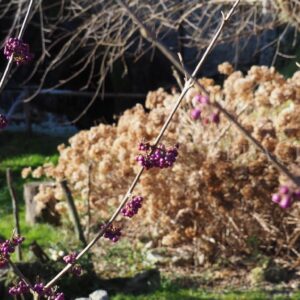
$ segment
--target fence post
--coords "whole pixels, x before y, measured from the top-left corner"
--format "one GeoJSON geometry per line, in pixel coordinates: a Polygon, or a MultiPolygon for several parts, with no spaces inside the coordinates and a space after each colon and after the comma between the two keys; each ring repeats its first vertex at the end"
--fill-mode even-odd
{"type": "Polygon", "coordinates": [[[68,180],[63,180],[59,182],[61,183],[60,184],[66,197],[67,202],[69,210],[70,216],[74,226],[75,232],[78,238],[83,244],[85,247],[87,244],[86,239],[85,239],[82,228],[80,222],[79,216],[76,208],[72,194],[68,186],[67,181],[68,180]]]}

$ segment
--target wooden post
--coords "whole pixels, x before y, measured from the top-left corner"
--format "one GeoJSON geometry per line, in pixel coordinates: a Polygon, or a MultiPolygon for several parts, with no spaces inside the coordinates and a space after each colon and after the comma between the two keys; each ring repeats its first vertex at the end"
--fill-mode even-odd
{"type": "MultiPolygon", "coordinates": [[[[14,219],[14,223],[15,231],[18,236],[22,235],[21,234],[19,219],[19,210],[15,191],[12,184],[12,176],[11,172],[9,168],[7,168],[6,171],[6,175],[7,183],[9,191],[12,201],[13,215],[14,219]]],[[[17,258],[20,262],[22,259],[21,247],[17,245],[16,249],[17,258]]]]}
{"type": "Polygon", "coordinates": [[[69,188],[66,180],[62,180],[61,182],[60,180],[60,184],[66,197],[67,202],[71,219],[73,223],[75,230],[76,234],[78,238],[83,244],[85,247],[87,244],[87,243],[85,238],[83,232],[80,222],[79,216],[76,208],[72,194],[69,188]]]}

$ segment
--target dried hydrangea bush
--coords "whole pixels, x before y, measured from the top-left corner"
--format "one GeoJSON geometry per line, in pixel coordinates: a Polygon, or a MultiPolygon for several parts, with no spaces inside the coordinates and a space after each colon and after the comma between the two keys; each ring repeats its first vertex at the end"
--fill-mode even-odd
{"type": "MultiPolygon", "coordinates": [[[[210,106],[201,107],[201,116],[195,119],[191,113],[197,105],[193,99],[201,92],[193,87],[187,94],[185,102],[177,112],[164,139],[164,144],[168,145],[181,144],[177,162],[171,170],[162,170],[150,169],[144,173],[135,191],[136,195],[144,196],[143,206],[130,225],[136,236],[145,231],[155,240],[166,246],[197,245],[197,251],[205,256],[205,261],[214,261],[215,257],[249,253],[253,250],[251,242],[255,239],[260,250],[268,254],[284,255],[287,260],[290,256],[298,256],[300,229],[299,225],[300,209],[299,203],[295,202],[290,210],[284,211],[271,201],[271,196],[281,184],[289,184],[268,161],[267,157],[259,152],[226,120],[221,115],[217,125],[204,116],[216,113],[210,106]]],[[[77,203],[79,211],[84,214],[90,177],[90,203],[93,211],[93,220],[106,219],[119,202],[139,169],[136,159],[139,141],[153,142],[165,120],[176,98],[175,92],[171,95],[161,88],[148,94],[146,101],[148,112],[139,104],[123,113],[116,125],[100,125],[80,132],[71,138],[68,145],[60,145],[58,149],[60,154],[57,166],[47,164],[34,170],[24,169],[22,175],[36,177],[45,176],[53,178],[57,181],[67,179],[77,203]],[[90,163],[92,167],[89,177],[88,173],[90,163]]],[[[269,151],[277,156],[296,176],[299,169],[300,137],[300,72],[296,72],[292,78],[286,79],[273,68],[254,66],[245,74],[234,70],[230,64],[224,62],[219,68],[219,72],[224,75],[224,82],[222,86],[207,78],[198,79],[210,93],[210,97],[220,100],[222,105],[240,121],[263,145],[269,151]]],[[[36,197],[41,201],[61,200],[57,205],[57,210],[64,213],[66,208],[60,185],[55,188],[42,188],[36,197]]]]}

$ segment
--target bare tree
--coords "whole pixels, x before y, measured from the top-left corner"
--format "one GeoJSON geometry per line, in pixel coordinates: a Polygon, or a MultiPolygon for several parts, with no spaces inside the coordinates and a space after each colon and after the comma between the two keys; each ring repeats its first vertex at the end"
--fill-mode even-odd
{"type": "MultiPolygon", "coordinates": [[[[34,43],[39,43],[41,51],[37,55],[30,74],[23,83],[28,83],[35,74],[39,75],[40,84],[36,91],[29,96],[26,101],[32,100],[46,84],[49,77],[56,79],[56,83],[47,88],[57,88],[75,80],[84,73],[85,80],[79,90],[91,89],[95,91],[95,95],[79,117],[86,113],[99,94],[104,91],[104,82],[107,75],[113,68],[114,64],[118,60],[123,63],[125,74],[127,70],[127,58],[137,61],[144,55],[150,51],[155,51],[151,44],[144,41],[139,33],[139,29],[113,0],[88,1],[84,0],[56,0],[49,2],[36,1],[35,6],[35,13],[31,26],[40,32],[39,40],[34,43]]],[[[195,49],[195,54],[189,62],[184,58],[186,63],[192,64],[197,61],[207,46],[212,35],[218,24],[218,20],[215,16],[222,10],[226,10],[233,2],[232,0],[214,0],[210,1],[188,0],[149,0],[145,1],[137,0],[127,1],[130,6],[152,31],[156,32],[157,36],[160,40],[168,39],[168,45],[173,48],[174,52],[182,52],[186,49],[195,49]]],[[[299,15],[300,7],[300,0],[283,1],[279,0],[243,0],[238,12],[233,18],[233,25],[225,30],[219,40],[218,44],[233,42],[240,46],[236,48],[237,52],[248,43],[251,36],[255,35],[259,36],[264,30],[274,28],[282,24],[289,24],[298,29],[300,25],[299,15]]],[[[7,28],[7,36],[11,36],[18,28],[18,15],[24,12],[23,1],[11,0],[0,3],[0,18],[10,17],[11,22],[7,28]]],[[[276,55],[285,55],[279,51],[283,36],[268,43],[265,47],[277,44],[276,55]]]]}

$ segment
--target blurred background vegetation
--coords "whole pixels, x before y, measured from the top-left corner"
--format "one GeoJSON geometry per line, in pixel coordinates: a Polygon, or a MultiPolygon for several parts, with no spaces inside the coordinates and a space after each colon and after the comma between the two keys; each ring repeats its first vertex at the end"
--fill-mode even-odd
{"type": "MultiPolygon", "coordinates": [[[[41,263],[31,245],[35,241],[50,258],[44,276],[54,273],[62,267],[61,256],[67,252],[81,247],[68,214],[64,210],[59,227],[42,220],[31,226],[25,222],[24,183],[49,180],[44,172],[40,178],[21,178],[23,168],[35,169],[49,163],[60,166],[70,165],[71,174],[63,173],[69,181],[85,230],[87,226],[84,198],[80,193],[86,189],[86,173],[81,179],[80,172],[93,159],[98,171],[94,175],[93,221],[90,230],[92,236],[99,224],[111,212],[135,170],[131,163],[136,153],[132,150],[141,137],[153,138],[179,90],[178,81],[168,61],[138,34],[139,30],[114,1],[56,0],[50,3],[37,2],[24,38],[36,56],[31,64],[13,70],[9,83],[0,97],[0,113],[8,113],[10,120],[8,131],[0,131],[0,238],[9,238],[14,228],[11,201],[6,181],[6,169],[11,168],[20,209],[21,231],[26,238],[23,248],[25,264],[41,263]],[[74,124],[68,123],[82,112],[90,101],[94,101],[90,109],[74,124]],[[63,142],[70,154],[69,160],[63,162],[64,150],[56,148],[63,142]],[[106,188],[107,178],[111,178],[115,184],[106,188]],[[78,175],[80,179],[72,181],[72,175],[78,175]],[[117,165],[115,172],[109,168],[117,165]],[[123,154],[128,158],[124,164],[123,154]],[[123,170],[122,181],[118,181],[123,170]]],[[[190,122],[189,111],[193,105],[188,98],[187,103],[180,112],[180,126],[171,128],[167,141],[174,142],[174,137],[181,138],[183,158],[171,176],[152,174],[143,181],[141,191],[147,193],[149,214],[144,213],[136,223],[127,225],[125,237],[114,247],[105,241],[99,243],[89,258],[82,262],[86,272],[83,279],[95,283],[91,288],[108,287],[112,300],[167,299],[299,299],[299,206],[295,206],[290,212],[283,213],[270,204],[270,196],[283,179],[232,129],[218,145],[219,129],[190,122]],[[111,280],[118,277],[129,278],[158,268],[162,276],[150,291],[129,292],[109,281],[100,284],[101,280],[111,280]],[[232,164],[221,160],[228,146],[236,157],[232,164]],[[246,168],[251,188],[246,191],[243,172],[246,168]],[[142,221],[157,220],[146,226],[142,221]],[[171,195],[176,203],[170,208],[171,195]],[[204,173],[205,181],[199,174],[201,169],[204,173]],[[192,182],[194,187],[183,190],[192,182]],[[199,221],[190,225],[194,217],[199,221]],[[249,223],[245,215],[250,212],[249,223]],[[211,147],[202,141],[210,141],[211,147]]],[[[299,33],[300,0],[241,1],[241,5],[199,74],[204,84],[214,92],[222,91],[225,105],[248,126],[264,145],[290,168],[299,169],[299,118],[300,92],[296,62],[300,62],[299,33]],[[218,65],[225,61],[231,62],[234,74],[219,73],[218,65]],[[269,68],[249,71],[254,64],[269,68]],[[244,113],[240,112],[240,104],[247,104],[244,113]],[[228,85],[224,84],[228,75],[232,75],[228,85]]],[[[192,69],[203,52],[220,21],[220,12],[228,9],[233,1],[159,0],[143,1],[130,1],[131,7],[174,53],[180,52],[187,68],[192,69]]],[[[0,3],[1,44],[9,37],[16,35],[21,24],[13,21],[22,17],[26,10],[26,1],[6,0],[0,3]]],[[[81,282],[69,277],[62,284],[70,297],[79,296],[81,282]]],[[[0,70],[4,69],[6,60],[0,57],[0,70]]],[[[6,286],[15,278],[5,275],[6,286]]],[[[229,125],[224,122],[220,128],[229,125]]]]}

